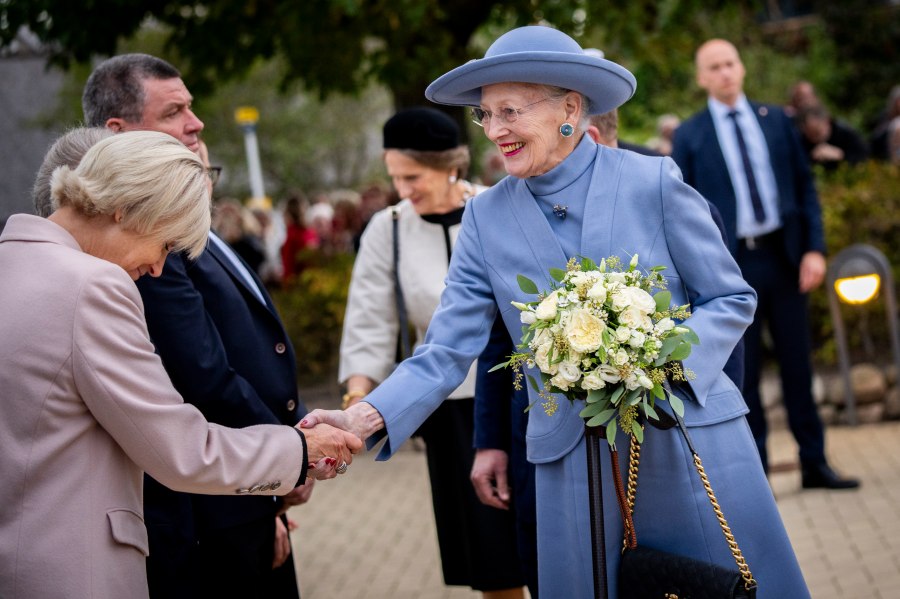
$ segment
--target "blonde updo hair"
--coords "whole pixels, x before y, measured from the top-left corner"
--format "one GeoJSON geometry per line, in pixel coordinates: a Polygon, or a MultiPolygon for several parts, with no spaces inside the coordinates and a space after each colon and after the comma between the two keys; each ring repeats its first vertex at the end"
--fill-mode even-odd
{"type": "Polygon", "coordinates": [[[88,218],[122,212],[120,225],[132,232],[155,239],[162,245],[169,242],[171,251],[187,252],[190,258],[196,259],[206,246],[211,217],[210,182],[206,169],[199,157],[174,138],[164,133],[149,131],[131,131],[114,135],[95,144],[84,156],[77,168],[62,166],[54,170],[51,180],[51,193],[54,210],[67,205],[88,218]]]}

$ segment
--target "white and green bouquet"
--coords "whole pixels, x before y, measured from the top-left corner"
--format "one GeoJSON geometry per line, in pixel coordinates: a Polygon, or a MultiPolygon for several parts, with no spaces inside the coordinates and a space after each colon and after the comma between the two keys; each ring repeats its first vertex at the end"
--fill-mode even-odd
{"type": "Polygon", "coordinates": [[[700,342],[696,334],[682,322],[691,315],[688,305],[670,307],[671,295],[661,272],[666,267],[654,267],[642,272],[636,254],[625,268],[617,256],[602,260],[599,265],[587,258],[569,260],[566,269],[550,269],[551,289],[541,292],[533,281],[519,274],[518,282],[523,292],[537,295],[537,299],[529,303],[512,302],[520,311],[523,333],[518,352],[494,368],[510,367],[516,370],[515,385],[520,389],[524,366],[537,368],[541,371],[542,386],[529,374],[529,382],[541,398],[544,411],[552,416],[559,406],[553,394],[561,394],[572,401],[583,399],[587,403],[579,415],[592,427],[605,427],[607,442],[614,448],[617,428],[643,442],[641,419],[658,419],[655,400],[668,400],[676,413],[683,415],[683,402],[667,389],[666,381],[684,381],[694,374],[683,369],[681,361],[690,356],[692,345],[700,342]]]}

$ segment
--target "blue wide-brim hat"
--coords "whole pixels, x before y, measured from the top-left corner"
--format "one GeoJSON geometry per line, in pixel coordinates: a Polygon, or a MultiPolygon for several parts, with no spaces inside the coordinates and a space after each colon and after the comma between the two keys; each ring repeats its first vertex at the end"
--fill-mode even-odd
{"type": "Polygon", "coordinates": [[[561,31],[545,26],[526,26],[509,31],[500,37],[490,46],[482,59],[475,59],[439,77],[426,88],[425,95],[431,101],[441,104],[468,106],[479,106],[481,99],[481,88],[485,85],[516,82],[552,85],[579,92],[586,96],[590,103],[588,114],[605,113],[623,104],[635,93],[636,78],[625,68],[615,63],[586,53],[576,41],[561,31]]]}

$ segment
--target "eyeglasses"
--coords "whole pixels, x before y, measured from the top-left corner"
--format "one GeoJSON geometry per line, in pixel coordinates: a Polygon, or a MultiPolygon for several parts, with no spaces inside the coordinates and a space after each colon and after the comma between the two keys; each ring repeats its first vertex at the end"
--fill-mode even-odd
{"type": "Polygon", "coordinates": [[[211,166],[206,170],[212,185],[215,186],[220,177],[223,167],[221,166],[211,166]]]}
{"type": "Polygon", "coordinates": [[[554,98],[556,96],[549,96],[547,97],[517,109],[512,107],[504,107],[498,110],[496,114],[490,111],[479,108],[472,108],[472,119],[474,123],[482,127],[486,127],[495,116],[503,123],[508,125],[516,122],[524,109],[554,98]]]}

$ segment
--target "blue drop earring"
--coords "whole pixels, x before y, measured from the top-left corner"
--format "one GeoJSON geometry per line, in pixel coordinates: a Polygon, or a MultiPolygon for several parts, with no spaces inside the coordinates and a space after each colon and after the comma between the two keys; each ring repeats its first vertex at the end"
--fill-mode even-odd
{"type": "Polygon", "coordinates": [[[561,125],[559,129],[561,135],[566,138],[571,137],[574,133],[574,127],[570,124],[566,122],[561,125]]]}

